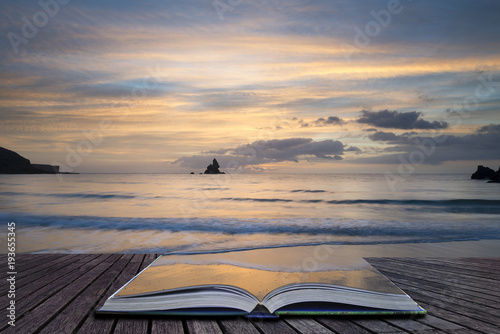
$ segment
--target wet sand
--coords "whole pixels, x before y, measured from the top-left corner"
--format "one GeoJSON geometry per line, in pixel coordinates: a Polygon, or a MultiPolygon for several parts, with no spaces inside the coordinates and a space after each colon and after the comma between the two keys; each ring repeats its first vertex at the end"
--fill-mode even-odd
{"type": "Polygon", "coordinates": [[[206,264],[213,263],[227,263],[263,269],[282,270],[312,271],[324,270],[337,269],[352,268],[361,258],[372,257],[445,257],[453,258],[476,257],[500,257],[500,240],[483,240],[479,241],[449,242],[443,243],[423,243],[364,245],[324,245],[272,248],[205,254],[189,254],[189,256],[178,254],[169,255],[169,259],[173,262],[186,262],[195,264],[200,263],[206,264]]]}

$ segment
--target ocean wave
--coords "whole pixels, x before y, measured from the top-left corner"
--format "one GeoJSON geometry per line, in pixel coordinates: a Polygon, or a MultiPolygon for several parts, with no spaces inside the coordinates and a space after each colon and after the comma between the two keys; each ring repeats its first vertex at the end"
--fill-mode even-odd
{"type": "Polygon", "coordinates": [[[290,192],[295,193],[301,192],[308,193],[324,193],[328,191],[322,190],[303,190],[299,189],[297,190],[293,190],[290,192]]]}
{"type": "Polygon", "coordinates": [[[477,206],[500,206],[500,200],[472,199],[461,199],[439,200],[413,200],[415,199],[401,200],[377,199],[373,200],[365,199],[358,199],[356,200],[336,200],[326,201],[326,203],[333,204],[377,204],[400,205],[442,206],[458,205],[477,206]]]}
{"type": "Polygon", "coordinates": [[[243,201],[247,201],[264,202],[293,202],[295,201],[291,199],[271,198],[221,198],[221,200],[243,201]]]}
{"type": "Polygon", "coordinates": [[[196,232],[234,235],[253,234],[261,234],[274,235],[279,234],[302,235],[328,235],[338,237],[377,237],[377,240],[387,239],[404,237],[418,243],[418,240],[445,240],[500,239],[500,225],[495,221],[439,222],[426,221],[416,222],[386,221],[358,220],[352,219],[316,218],[256,219],[180,218],[141,218],[119,217],[75,216],[64,216],[0,213],[0,220],[16,222],[16,227],[23,228],[39,227],[102,230],[128,230],[132,231],[151,230],[167,232],[196,232]]]}
{"type": "Polygon", "coordinates": [[[42,196],[46,197],[67,198],[72,198],[93,199],[133,199],[138,196],[125,194],[107,193],[38,193],[16,192],[0,192],[0,197],[1,195],[8,196],[42,196]]]}
{"type": "Polygon", "coordinates": [[[439,211],[455,213],[475,213],[500,214],[500,200],[474,199],[464,199],[432,200],[402,199],[395,200],[393,199],[363,199],[341,200],[307,199],[302,199],[298,200],[279,198],[255,198],[233,197],[221,198],[221,200],[232,201],[274,202],[318,203],[322,203],[334,205],[356,205],[379,206],[389,206],[398,207],[402,210],[415,211],[439,211]]]}
{"type": "MultiPolygon", "coordinates": [[[[191,245],[187,245],[183,247],[167,247],[163,246],[155,247],[146,247],[136,248],[129,250],[123,253],[139,254],[137,253],[152,254],[185,255],[220,254],[244,251],[271,249],[278,249],[295,247],[329,245],[335,246],[340,245],[346,246],[373,245],[415,244],[454,242],[477,241],[481,239],[475,238],[450,238],[437,240],[435,239],[411,239],[384,241],[363,240],[349,241],[334,241],[324,240],[316,242],[295,242],[286,244],[254,245],[249,245],[245,247],[226,247],[223,245],[216,245],[220,248],[210,249],[211,250],[204,249],[202,244],[191,245]]],[[[491,240],[496,238],[486,238],[491,240]]],[[[42,251],[39,253],[43,253],[47,251],[42,251]]]]}

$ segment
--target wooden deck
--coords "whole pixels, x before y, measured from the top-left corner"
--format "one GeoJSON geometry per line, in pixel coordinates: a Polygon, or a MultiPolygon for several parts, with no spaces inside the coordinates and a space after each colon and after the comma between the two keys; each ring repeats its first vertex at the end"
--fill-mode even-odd
{"type": "MultiPolygon", "coordinates": [[[[462,259],[440,258],[372,258],[366,259],[405,291],[430,313],[423,317],[289,317],[276,320],[248,320],[243,318],[201,319],[170,319],[158,317],[146,317],[126,318],[117,316],[95,317],[94,309],[102,304],[108,296],[114,292],[155,258],[155,254],[93,254],[83,255],[41,254],[18,254],[16,258],[16,315],[15,328],[7,324],[6,311],[10,301],[7,296],[9,286],[6,279],[7,270],[3,271],[1,282],[2,291],[0,305],[3,311],[0,329],[2,333],[204,333],[234,333],[238,334],[279,333],[312,333],[316,334],[339,333],[498,333],[500,326],[500,286],[499,282],[500,258],[466,258],[462,259]]],[[[0,255],[5,269],[7,261],[6,255],[0,255]]]]}

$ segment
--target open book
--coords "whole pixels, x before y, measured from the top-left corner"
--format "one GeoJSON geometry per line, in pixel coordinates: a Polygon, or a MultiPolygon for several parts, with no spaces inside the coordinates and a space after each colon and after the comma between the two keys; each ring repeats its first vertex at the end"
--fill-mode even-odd
{"type": "Polygon", "coordinates": [[[189,261],[182,263],[173,260],[168,256],[162,256],[145,269],[109,298],[97,312],[102,313],[186,315],[244,315],[252,317],[264,317],[284,315],[327,314],[426,314],[425,310],[418,305],[406,294],[383,275],[361,258],[362,265],[351,269],[314,271],[305,272],[299,271],[266,270],[225,263],[216,263],[202,264],[189,261]]]}

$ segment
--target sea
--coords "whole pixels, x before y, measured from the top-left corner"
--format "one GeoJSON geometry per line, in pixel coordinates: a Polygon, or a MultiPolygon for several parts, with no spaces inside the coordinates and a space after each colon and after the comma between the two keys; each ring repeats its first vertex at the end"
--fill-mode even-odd
{"type": "Polygon", "coordinates": [[[383,174],[226,174],[222,175],[178,174],[65,174],[61,175],[0,175],[0,219],[4,226],[0,231],[1,248],[5,251],[9,223],[14,223],[17,251],[36,253],[208,253],[212,252],[326,244],[335,245],[393,245],[405,243],[422,244],[464,241],[500,240],[500,185],[470,179],[470,175],[458,174],[417,174],[400,177],[396,181],[383,174]]]}

